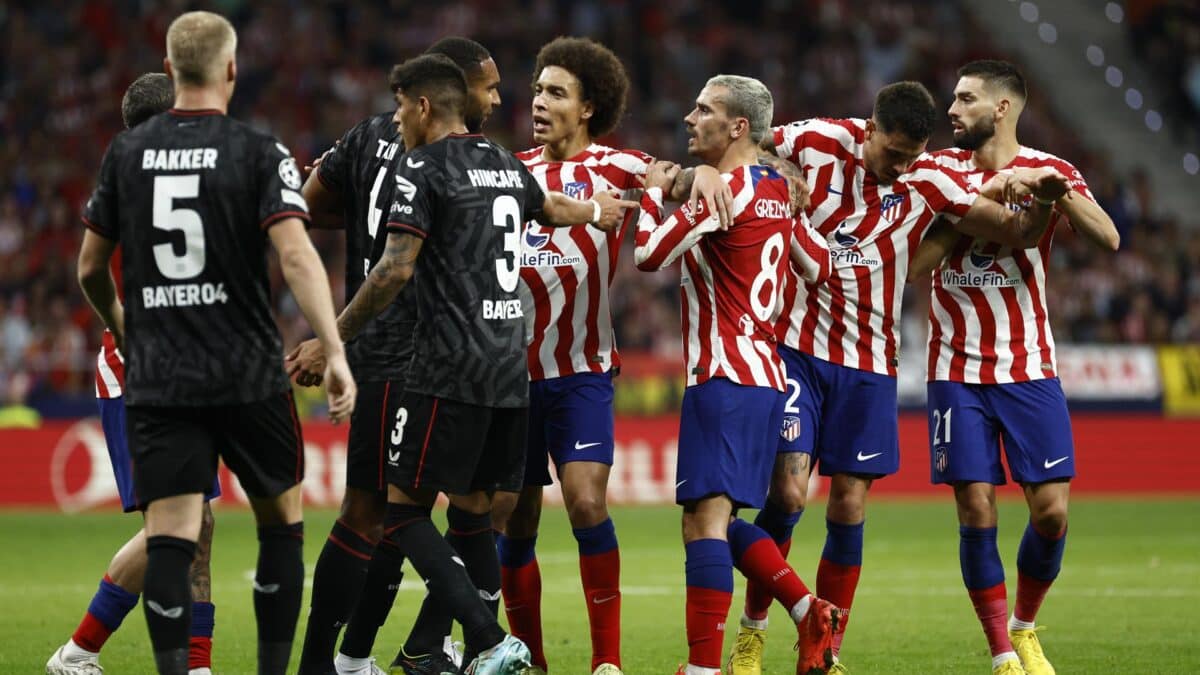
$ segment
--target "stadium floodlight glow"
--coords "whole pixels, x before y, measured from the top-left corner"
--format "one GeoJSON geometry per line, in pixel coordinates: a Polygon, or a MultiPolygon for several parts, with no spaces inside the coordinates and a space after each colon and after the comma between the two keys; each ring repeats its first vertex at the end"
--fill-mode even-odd
{"type": "Polygon", "coordinates": [[[1035,3],[1026,1],[1027,2],[1022,2],[1019,8],[1019,15],[1026,21],[1032,23],[1036,22],[1039,17],[1039,9],[1035,3]]]}
{"type": "Polygon", "coordinates": [[[1086,51],[1087,60],[1094,66],[1098,67],[1104,64],[1105,56],[1103,49],[1096,45],[1090,45],[1086,51]]]}
{"type": "Polygon", "coordinates": [[[1196,175],[1200,170],[1200,157],[1193,153],[1188,152],[1183,157],[1183,167],[1186,172],[1192,175],[1196,175]]]}
{"type": "Polygon", "coordinates": [[[1125,94],[1125,100],[1127,105],[1132,109],[1137,110],[1141,108],[1143,104],[1143,96],[1140,91],[1135,88],[1129,88],[1125,94]]]}
{"type": "Polygon", "coordinates": [[[1124,11],[1120,4],[1113,2],[1108,2],[1105,8],[1105,15],[1112,23],[1121,23],[1124,18],[1124,11]]]}
{"type": "Polygon", "coordinates": [[[1119,87],[1123,82],[1123,74],[1121,70],[1113,65],[1106,68],[1105,75],[1105,79],[1108,84],[1113,87],[1119,87]]]}
{"type": "Polygon", "coordinates": [[[1149,109],[1145,114],[1144,120],[1147,127],[1152,131],[1156,132],[1160,131],[1163,125],[1163,120],[1161,114],[1155,110],[1149,109]]]}
{"type": "Polygon", "coordinates": [[[1039,37],[1045,42],[1049,44],[1054,44],[1057,40],[1057,29],[1052,23],[1044,22],[1039,25],[1038,30],[1039,37]]]}

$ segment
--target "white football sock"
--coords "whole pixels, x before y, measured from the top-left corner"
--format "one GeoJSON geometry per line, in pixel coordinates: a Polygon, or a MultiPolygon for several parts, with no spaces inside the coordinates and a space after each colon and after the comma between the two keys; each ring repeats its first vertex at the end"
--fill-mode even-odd
{"type": "Polygon", "coordinates": [[[62,654],[65,661],[75,661],[93,659],[98,656],[98,652],[93,652],[86,650],[70,639],[63,648],[62,654]]]}
{"type": "Polygon", "coordinates": [[[347,671],[355,671],[362,670],[368,667],[370,661],[370,657],[357,658],[348,656],[339,652],[336,656],[334,662],[335,668],[338,672],[347,671]]]}
{"type": "Polygon", "coordinates": [[[801,622],[810,609],[814,596],[810,593],[803,598],[792,607],[790,611],[790,615],[797,624],[801,622]]]}
{"type": "Polygon", "coordinates": [[[740,626],[761,630],[766,630],[768,626],[768,618],[764,618],[760,620],[753,619],[749,617],[744,613],[743,614],[740,621],[740,626]]]}
{"type": "Polygon", "coordinates": [[[1031,621],[1023,621],[1019,619],[1013,613],[1008,623],[1008,627],[1010,631],[1019,630],[1033,630],[1035,627],[1035,622],[1031,621]]]}
{"type": "Polygon", "coordinates": [[[997,668],[1002,663],[1009,660],[1020,660],[1016,653],[1012,651],[1004,652],[993,657],[992,664],[993,669],[997,668]]]}

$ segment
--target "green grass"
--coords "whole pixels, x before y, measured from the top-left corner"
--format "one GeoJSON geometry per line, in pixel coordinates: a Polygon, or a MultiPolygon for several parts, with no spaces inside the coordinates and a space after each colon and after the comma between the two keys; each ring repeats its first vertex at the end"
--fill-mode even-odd
{"type": "MultiPolygon", "coordinates": [[[[1200,673],[1200,500],[1074,500],[1070,536],[1063,571],[1039,617],[1044,647],[1060,673],[1200,673]]],[[[988,650],[959,578],[955,513],[948,501],[879,501],[873,504],[867,527],[864,571],[843,651],[844,662],[856,673],[988,673],[988,650]]],[[[139,526],[138,518],[106,513],[71,515],[0,511],[0,673],[35,673],[74,629],[112,552],[139,526]]],[[[677,510],[665,507],[615,509],[614,515],[622,545],[625,672],[633,675],[670,673],[685,656],[683,570],[677,510]]],[[[213,565],[217,626],[214,650],[217,673],[252,673],[255,643],[249,576],[256,560],[252,523],[247,511],[219,510],[213,565]]],[[[589,641],[573,540],[561,509],[547,508],[538,555],[544,578],[544,616],[548,657],[554,672],[564,675],[588,673],[589,641]]],[[[145,622],[139,607],[106,646],[101,662],[110,673],[139,673],[152,671],[145,622]]],[[[423,592],[409,574],[374,652],[386,663],[409,627],[423,592]]],[[[803,577],[812,580],[824,537],[821,509],[815,506],[798,525],[791,560],[803,577]]],[[[784,611],[774,608],[765,664],[766,673],[794,673],[793,634],[784,611]]],[[[1015,552],[1025,518],[1020,502],[1001,502],[1001,550],[1011,581],[1015,579],[1015,552]]],[[[306,563],[315,561],[334,513],[312,510],[307,517],[306,563]]],[[[741,597],[740,582],[729,626],[735,626],[741,597]]]]}

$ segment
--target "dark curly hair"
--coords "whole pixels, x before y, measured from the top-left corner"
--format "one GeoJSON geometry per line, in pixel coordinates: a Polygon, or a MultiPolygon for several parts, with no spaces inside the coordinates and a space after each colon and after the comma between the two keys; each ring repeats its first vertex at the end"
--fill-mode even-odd
{"type": "Polygon", "coordinates": [[[545,67],[558,66],[574,75],[581,83],[583,100],[592,102],[593,116],[587,120],[588,132],[592,138],[604,136],[616,128],[625,111],[629,80],[624,67],[619,58],[608,48],[588,38],[572,37],[558,37],[542,47],[537,56],[533,77],[535,81],[545,67]]]}
{"type": "Polygon", "coordinates": [[[898,131],[914,141],[923,142],[928,140],[932,134],[937,116],[934,99],[922,83],[911,81],[903,81],[890,84],[884,87],[877,93],[873,113],[875,121],[884,133],[889,134],[898,131]]]}
{"type": "Polygon", "coordinates": [[[442,115],[461,115],[466,104],[468,88],[465,75],[460,67],[449,57],[439,54],[424,54],[408,60],[393,69],[391,76],[392,83],[396,90],[411,98],[423,96],[429,99],[438,113],[442,115]]]}

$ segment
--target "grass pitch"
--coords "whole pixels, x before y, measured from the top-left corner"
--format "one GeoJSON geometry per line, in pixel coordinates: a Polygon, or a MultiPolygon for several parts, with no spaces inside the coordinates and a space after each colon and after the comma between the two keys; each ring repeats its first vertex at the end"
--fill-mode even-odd
{"type": "MultiPolygon", "coordinates": [[[[1071,526],[1063,570],[1039,617],[1043,646],[1059,673],[1200,673],[1200,500],[1079,500],[1072,503],[1071,526]]],[[[948,495],[941,501],[873,501],[867,522],[864,571],[841,657],[853,673],[989,673],[988,649],[960,580],[955,512],[948,495]]],[[[139,527],[139,518],[112,513],[75,515],[0,511],[0,673],[40,673],[48,656],[73,632],[113,551],[139,527]]],[[[677,509],[665,507],[615,508],[613,515],[622,547],[623,657],[629,675],[668,674],[685,658],[683,568],[677,509]]],[[[212,586],[217,613],[213,664],[216,673],[253,673],[255,636],[250,583],[256,552],[250,512],[218,508],[212,586]]],[[[539,560],[544,578],[544,618],[548,658],[553,673],[572,675],[589,673],[590,647],[574,542],[562,509],[547,507],[539,543],[539,560]]],[[[139,606],[106,646],[100,661],[110,673],[145,673],[153,670],[144,617],[139,606]]],[[[374,652],[385,665],[407,633],[424,589],[410,571],[374,652]]],[[[790,561],[811,586],[824,537],[822,508],[814,505],[798,525],[790,561]]],[[[772,611],[764,673],[794,673],[794,633],[785,612],[777,606],[772,611]]],[[[1014,596],[1016,550],[1026,517],[1023,502],[1001,502],[1001,550],[1014,596]]],[[[335,513],[312,510],[306,516],[306,562],[312,568],[335,513]]],[[[729,649],[740,608],[742,585],[739,577],[725,648],[729,649]]]]}

